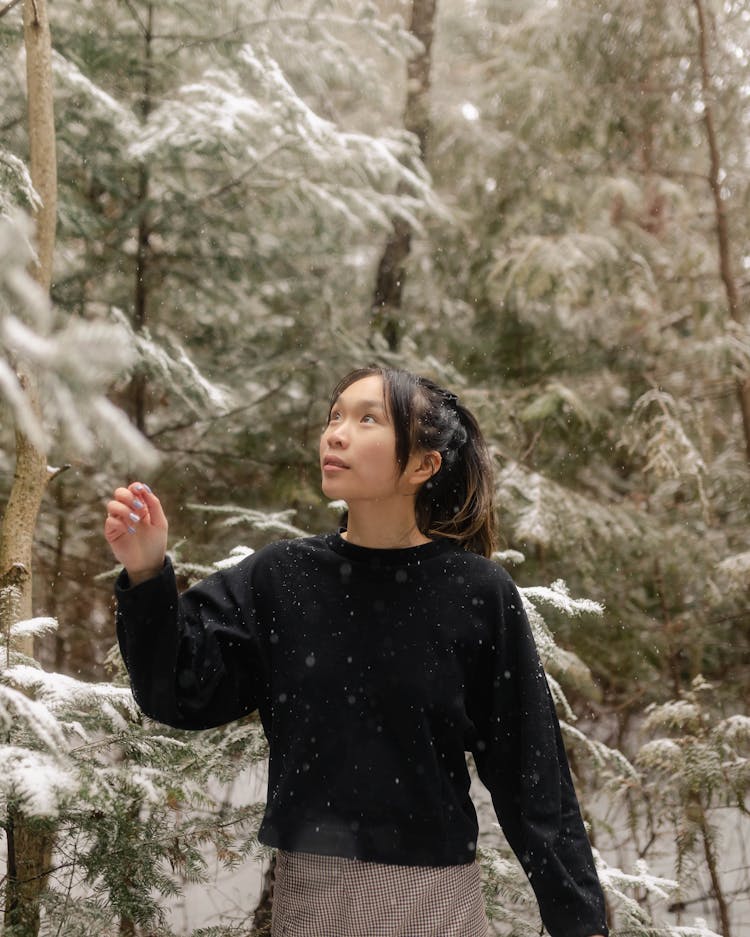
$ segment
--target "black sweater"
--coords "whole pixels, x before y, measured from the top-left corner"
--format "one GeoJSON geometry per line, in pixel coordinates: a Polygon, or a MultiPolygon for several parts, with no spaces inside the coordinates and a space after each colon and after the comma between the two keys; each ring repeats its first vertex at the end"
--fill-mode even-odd
{"type": "Polygon", "coordinates": [[[220,725],[258,709],[270,748],[267,804],[259,835],[263,843],[286,849],[394,864],[443,866],[474,861],[478,828],[464,752],[471,751],[505,834],[534,887],[544,922],[552,937],[585,937],[606,932],[603,899],[574,791],[551,697],[516,586],[500,566],[442,539],[407,549],[371,549],[350,544],[337,533],[271,544],[226,571],[218,572],[179,596],[169,560],[160,575],[131,589],[124,571],[117,583],[119,641],[137,702],[148,716],[178,728],[197,729],[220,725]]]}

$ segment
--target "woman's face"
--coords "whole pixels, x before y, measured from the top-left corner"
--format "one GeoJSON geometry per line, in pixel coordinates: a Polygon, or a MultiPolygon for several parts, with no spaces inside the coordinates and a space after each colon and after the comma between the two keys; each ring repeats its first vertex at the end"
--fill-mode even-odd
{"type": "Polygon", "coordinates": [[[357,500],[382,500],[413,493],[397,465],[395,451],[395,431],[386,408],[383,381],[381,375],[370,375],[355,382],[345,389],[332,407],[329,421],[320,439],[320,458],[323,493],[331,499],[343,499],[349,504],[357,500]]]}

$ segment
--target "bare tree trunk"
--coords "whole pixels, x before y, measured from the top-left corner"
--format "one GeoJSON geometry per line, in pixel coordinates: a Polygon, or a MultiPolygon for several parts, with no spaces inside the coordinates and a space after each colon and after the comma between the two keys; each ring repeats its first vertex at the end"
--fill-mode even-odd
{"type": "MultiPolygon", "coordinates": [[[[726,206],[722,192],[720,155],[714,121],[712,79],[708,58],[709,29],[702,0],[694,0],[698,23],[698,34],[702,84],[703,116],[710,157],[709,182],[713,196],[719,259],[719,271],[726,295],[730,316],[737,324],[744,321],[739,293],[732,265],[730,237],[726,206]]],[[[750,463],[750,377],[737,379],[736,392],[742,418],[746,455],[750,463]]]]}
{"type": "Polygon", "coordinates": [[[713,840],[703,806],[699,804],[700,816],[700,827],[704,853],[712,884],[712,891],[717,904],[721,925],[722,937],[731,937],[730,919],[727,901],[722,889],[716,853],[714,847],[713,840]]]}
{"type": "Polygon", "coordinates": [[[5,931],[11,931],[14,937],[36,937],[40,926],[39,897],[47,882],[52,862],[52,848],[54,844],[54,833],[40,820],[35,824],[16,809],[10,807],[6,822],[6,839],[8,851],[8,882],[6,890],[5,931]]]}
{"type": "MultiPolygon", "coordinates": [[[[24,7],[24,32],[26,52],[29,143],[31,178],[42,203],[36,214],[36,240],[38,261],[29,272],[47,294],[51,285],[56,223],[57,182],[54,121],[52,91],[51,42],[45,0],[26,0],[24,7]]],[[[15,621],[31,616],[31,560],[34,528],[48,476],[46,454],[35,447],[24,433],[16,431],[16,462],[14,480],[0,529],[0,577],[5,575],[14,565],[19,564],[27,571],[22,587],[16,590],[16,598],[2,603],[8,620],[3,623],[3,632],[15,621]]],[[[19,376],[37,417],[40,413],[34,375],[19,367],[19,376]]],[[[22,649],[30,654],[34,646],[27,642],[22,649]]]]}
{"type": "Polygon", "coordinates": [[[39,897],[46,884],[49,875],[54,837],[53,832],[44,821],[33,822],[12,806],[8,811],[6,822],[6,836],[8,856],[7,863],[8,872],[6,893],[5,932],[15,937],[37,937],[40,925],[39,897]]]}
{"type": "MultiPolygon", "coordinates": [[[[15,567],[19,571],[14,588],[6,593],[2,605],[2,633],[8,634],[13,623],[32,617],[32,587],[31,579],[33,538],[36,521],[47,482],[47,464],[45,454],[35,447],[25,434],[16,430],[16,460],[13,484],[3,517],[0,535],[0,575],[4,579],[15,567]]],[[[21,381],[37,413],[39,409],[33,378],[29,375],[21,374],[21,381]]],[[[25,639],[17,642],[19,649],[30,656],[33,652],[33,641],[25,639]]]]}
{"type": "MultiPolygon", "coordinates": [[[[55,549],[54,562],[50,575],[50,585],[47,602],[47,614],[51,617],[57,619],[58,614],[60,590],[63,580],[63,572],[65,552],[67,543],[68,519],[64,483],[54,486],[53,491],[57,512],[57,530],[55,542],[55,549]]],[[[54,669],[58,672],[62,672],[66,664],[65,641],[59,628],[54,637],[54,669]]]]}
{"type": "MultiPolygon", "coordinates": [[[[147,295],[147,280],[150,255],[150,221],[148,209],[149,187],[149,171],[147,165],[143,164],[139,167],[137,200],[138,212],[133,327],[136,332],[141,332],[146,327],[148,319],[147,295]]],[[[143,33],[144,45],[144,60],[143,91],[140,103],[140,115],[144,123],[152,110],[153,18],[153,3],[147,5],[147,17],[145,23],[139,21],[143,33]]],[[[146,377],[140,370],[136,370],[131,383],[132,414],[134,423],[140,432],[145,434],[147,384],[146,377]]]]}
{"type": "MultiPolygon", "coordinates": [[[[57,180],[52,83],[51,39],[45,0],[24,0],[24,34],[26,57],[30,166],[32,182],[42,202],[36,214],[36,241],[38,261],[30,272],[47,294],[51,286],[56,224],[57,180]]],[[[2,631],[9,634],[12,623],[32,615],[32,550],[34,531],[48,477],[46,453],[37,448],[21,431],[16,431],[16,462],[13,484],[0,531],[0,580],[16,571],[16,586],[6,592],[0,612],[3,616],[2,631]]],[[[6,821],[8,864],[5,903],[5,929],[20,937],[36,937],[40,923],[39,898],[46,884],[54,839],[53,832],[44,824],[32,821],[15,807],[9,807],[6,821]]],[[[41,415],[34,375],[20,367],[19,376],[36,414],[41,415]]],[[[33,653],[33,641],[29,639],[19,648],[29,654],[33,653]]]]}
{"type": "MultiPolygon", "coordinates": [[[[411,228],[403,219],[394,219],[392,232],[388,239],[378,267],[372,310],[372,326],[386,337],[390,350],[398,350],[403,329],[401,322],[401,305],[406,263],[411,249],[411,228]]],[[[422,51],[409,62],[407,68],[407,91],[404,115],[404,127],[419,137],[421,158],[426,161],[429,130],[429,101],[431,56],[437,0],[412,0],[412,11],[410,31],[422,44],[422,51]]]]}
{"type": "Polygon", "coordinates": [[[57,185],[56,147],[53,102],[51,37],[47,12],[46,0],[24,0],[24,34],[26,57],[28,124],[31,178],[42,204],[36,215],[36,238],[39,263],[32,273],[47,294],[51,286],[56,229],[57,185]]]}
{"type": "Polygon", "coordinates": [[[679,622],[674,621],[670,613],[669,606],[665,592],[665,582],[660,560],[657,556],[654,561],[654,584],[658,594],[662,617],[662,622],[666,648],[666,658],[665,662],[672,685],[672,694],[677,699],[682,698],[682,681],[680,669],[680,645],[677,637],[679,630],[679,622]]]}
{"type": "Polygon", "coordinates": [[[275,879],[276,857],[274,856],[264,876],[262,891],[253,916],[252,928],[249,937],[269,937],[271,929],[274,887],[275,879]]]}

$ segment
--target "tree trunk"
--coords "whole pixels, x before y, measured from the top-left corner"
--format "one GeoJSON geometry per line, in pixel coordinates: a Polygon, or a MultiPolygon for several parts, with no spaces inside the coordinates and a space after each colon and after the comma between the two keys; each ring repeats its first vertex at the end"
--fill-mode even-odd
{"type": "MultiPolygon", "coordinates": [[[[57,178],[52,84],[51,39],[45,0],[24,0],[24,36],[26,56],[29,143],[31,180],[42,202],[35,219],[38,260],[30,272],[47,294],[51,286],[56,224],[57,178]]],[[[13,484],[0,531],[0,581],[17,572],[15,586],[6,591],[0,610],[3,616],[2,631],[8,635],[13,622],[32,616],[32,548],[35,525],[48,479],[46,453],[35,447],[22,431],[16,430],[16,460],[13,484]]],[[[32,822],[12,806],[8,811],[6,826],[8,857],[5,909],[5,929],[20,937],[35,937],[39,929],[39,900],[50,868],[53,834],[48,828],[32,822]]],[[[40,409],[34,374],[19,367],[19,377],[35,412],[39,417],[40,409]]],[[[27,639],[19,649],[28,654],[33,653],[33,640],[27,639]]]]}
{"type": "MultiPolygon", "coordinates": [[[[16,448],[16,460],[13,484],[3,517],[0,535],[0,576],[4,581],[15,567],[19,571],[13,587],[5,592],[2,604],[2,633],[7,635],[15,622],[32,617],[32,584],[31,580],[33,536],[37,517],[47,482],[47,464],[45,454],[35,447],[24,433],[19,430],[15,434],[16,448]]],[[[39,407],[33,377],[22,373],[21,380],[34,409],[39,413],[39,407]]],[[[33,641],[27,638],[17,641],[18,649],[28,655],[33,655],[33,641]]]]}
{"type": "Polygon", "coordinates": [[[720,920],[722,937],[732,937],[730,923],[730,919],[727,900],[722,889],[716,853],[714,847],[713,839],[705,813],[702,805],[700,805],[700,826],[704,855],[710,876],[713,895],[716,901],[720,920]]]}
{"type": "MultiPolygon", "coordinates": [[[[149,173],[147,165],[143,164],[139,167],[137,197],[138,219],[133,320],[133,327],[136,332],[144,331],[148,321],[147,292],[147,281],[150,250],[150,221],[148,209],[149,189],[149,173]]],[[[148,3],[146,22],[141,24],[144,40],[143,92],[140,103],[140,115],[144,123],[152,110],[152,69],[153,3],[148,3]]],[[[139,431],[145,435],[147,384],[146,376],[140,369],[136,369],[131,384],[131,400],[133,421],[139,431]]]]}
{"type": "Polygon", "coordinates": [[[28,124],[31,180],[43,203],[36,215],[36,238],[39,263],[31,273],[46,293],[50,291],[56,229],[57,184],[56,146],[53,103],[51,38],[45,0],[24,0],[24,36],[26,55],[28,124]]]}
{"type": "Polygon", "coordinates": [[[662,616],[662,629],[665,641],[666,659],[663,665],[667,667],[667,673],[663,675],[670,680],[672,685],[672,695],[677,699],[682,698],[682,681],[680,665],[681,648],[678,640],[679,624],[672,619],[665,591],[665,581],[660,560],[657,556],[654,561],[654,584],[659,600],[662,616]]]}
{"type": "MultiPolygon", "coordinates": [[[[45,0],[26,0],[24,7],[24,33],[26,52],[28,118],[31,180],[43,203],[35,215],[38,261],[30,270],[31,275],[47,294],[51,286],[56,223],[57,181],[52,85],[51,40],[45,0]]],[[[16,462],[13,484],[0,529],[0,577],[5,577],[14,566],[25,569],[21,584],[3,602],[2,632],[6,633],[15,621],[31,617],[32,611],[31,565],[33,537],[37,517],[48,478],[46,454],[33,445],[19,429],[16,433],[16,462]]],[[[34,374],[19,366],[19,378],[36,415],[41,416],[34,374]]],[[[33,650],[33,644],[27,640],[21,649],[30,655],[33,650]]]]}
{"type": "MultiPolygon", "coordinates": [[[[378,267],[372,310],[372,327],[384,335],[391,350],[398,350],[403,330],[401,319],[401,304],[406,265],[411,249],[411,228],[403,219],[393,219],[393,230],[388,239],[378,267]]],[[[437,0],[412,0],[412,11],[410,31],[422,44],[422,51],[407,63],[407,90],[404,114],[404,127],[419,137],[421,158],[426,161],[429,130],[429,101],[431,58],[437,0]]]]}
{"type": "Polygon", "coordinates": [[[249,937],[269,937],[271,930],[274,885],[275,881],[276,857],[275,854],[264,876],[262,891],[253,916],[252,928],[249,937]]]}
{"type": "MultiPolygon", "coordinates": [[[[708,54],[708,26],[702,0],[693,0],[697,15],[700,64],[701,68],[703,115],[710,158],[709,181],[713,197],[719,260],[719,271],[726,295],[730,317],[738,324],[744,321],[739,292],[733,270],[730,237],[726,206],[722,192],[720,154],[714,121],[712,79],[708,54]]],[[[746,456],[750,463],[750,378],[744,377],[736,381],[736,394],[741,412],[746,456]]]]}
{"type": "MultiPolygon", "coordinates": [[[[57,180],[52,89],[51,42],[45,0],[26,0],[24,7],[24,31],[26,51],[29,141],[31,178],[42,203],[35,217],[38,261],[29,272],[47,294],[51,284],[56,222],[57,180]]],[[[40,450],[20,430],[16,432],[16,462],[13,484],[0,529],[0,578],[4,578],[14,566],[25,571],[20,583],[4,600],[2,629],[5,634],[14,622],[31,616],[31,564],[33,537],[37,516],[48,479],[46,453],[40,450]]],[[[34,376],[27,368],[19,367],[19,378],[36,415],[41,416],[34,376]]],[[[32,654],[33,644],[28,640],[21,649],[32,654]]]]}
{"type": "Polygon", "coordinates": [[[15,937],[37,937],[40,925],[39,897],[46,884],[49,875],[54,837],[53,832],[40,821],[35,824],[12,806],[8,811],[6,823],[7,859],[7,878],[5,920],[5,932],[15,937]]]}
{"type": "Polygon", "coordinates": [[[119,932],[119,937],[136,937],[136,929],[134,921],[126,915],[122,915],[120,919],[119,932]]]}
{"type": "MultiPolygon", "coordinates": [[[[65,484],[57,484],[53,489],[57,513],[57,529],[55,541],[55,551],[54,562],[50,575],[50,584],[47,601],[47,613],[50,617],[58,619],[60,604],[60,591],[62,586],[65,552],[67,543],[68,521],[65,484]]],[[[63,672],[66,666],[66,643],[59,628],[54,637],[54,671],[63,672]]]]}

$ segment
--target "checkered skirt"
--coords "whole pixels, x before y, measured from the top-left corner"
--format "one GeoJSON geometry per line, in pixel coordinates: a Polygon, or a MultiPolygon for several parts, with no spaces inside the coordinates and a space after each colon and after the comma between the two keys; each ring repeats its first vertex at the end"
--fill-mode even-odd
{"type": "Polygon", "coordinates": [[[478,863],[440,867],[390,865],[359,860],[278,850],[273,897],[272,937],[488,937],[489,931],[481,889],[480,869],[478,863]]]}

